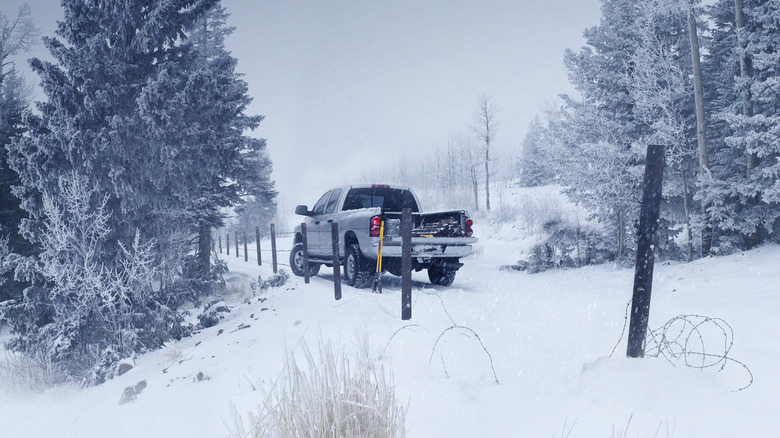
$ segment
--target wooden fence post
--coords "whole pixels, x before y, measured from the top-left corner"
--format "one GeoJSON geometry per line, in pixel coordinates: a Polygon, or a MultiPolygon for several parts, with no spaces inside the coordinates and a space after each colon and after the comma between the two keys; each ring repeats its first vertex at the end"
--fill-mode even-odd
{"type": "Polygon", "coordinates": [[[644,357],[645,351],[645,339],[648,324],[654,262],[654,254],[662,194],[662,181],[664,166],[664,145],[648,145],[643,195],[640,213],[639,231],[633,292],[631,314],[627,345],[627,357],[633,358],[644,357]]]}
{"type": "Polygon", "coordinates": [[[276,241],[275,226],[272,222],[270,225],[271,241],[272,263],[272,269],[275,274],[277,273],[277,260],[276,241]]]}
{"type": "Polygon", "coordinates": [[[338,224],[334,221],[331,225],[332,240],[333,262],[334,288],[335,300],[339,300],[342,298],[341,287],[340,267],[339,252],[339,237],[338,224]]]}
{"type": "Polygon", "coordinates": [[[257,258],[257,262],[258,266],[262,266],[261,248],[260,237],[259,226],[256,226],[256,238],[257,258]]]}
{"type": "Polygon", "coordinates": [[[412,223],[411,208],[403,208],[402,213],[401,227],[402,229],[402,258],[401,262],[402,280],[402,297],[401,301],[402,307],[402,320],[410,320],[412,315],[411,286],[411,245],[412,223]]]}
{"type": "Polygon", "coordinates": [[[301,223],[302,240],[303,250],[303,262],[304,276],[305,284],[310,284],[309,269],[308,251],[307,234],[307,229],[305,223],[301,223]]]}

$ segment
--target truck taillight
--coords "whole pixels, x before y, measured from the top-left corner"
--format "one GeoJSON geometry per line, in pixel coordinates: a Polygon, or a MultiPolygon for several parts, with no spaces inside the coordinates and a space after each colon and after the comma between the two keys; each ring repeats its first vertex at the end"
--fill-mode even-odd
{"type": "Polygon", "coordinates": [[[470,218],[466,218],[466,222],[465,223],[466,227],[465,232],[466,237],[470,237],[473,235],[473,231],[472,226],[473,226],[473,222],[470,218]]]}
{"type": "Polygon", "coordinates": [[[374,216],[370,218],[370,231],[369,233],[370,237],[379,237],[380,233],[381,225],[381,216],[377,215],[374,216]]]}

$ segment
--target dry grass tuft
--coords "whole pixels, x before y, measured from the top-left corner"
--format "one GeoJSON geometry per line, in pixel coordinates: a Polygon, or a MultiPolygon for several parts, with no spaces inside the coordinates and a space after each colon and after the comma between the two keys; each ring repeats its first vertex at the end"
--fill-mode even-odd
{"type": "Polygon", "coordinates": [[[304,341],[300,348],[306,366],[300,367],[293,352],[288,351],[284,369],[278,380],[268,389],[263,388],[263,401],[256,413],[248,412],[248,428],[233,406],[232,425],[228,426],[232,437],[274,438],[301,437],[345,437],[405,437],[404,421],[406,409],[397,402],[391,373],[386,373],[384,367],[369,359],[368,345],[365,341],[360,343],[361,350],[350,359],[341,348],[335,351],[330,343],[319,339],[317,351],[313,352],[304,341]]]}

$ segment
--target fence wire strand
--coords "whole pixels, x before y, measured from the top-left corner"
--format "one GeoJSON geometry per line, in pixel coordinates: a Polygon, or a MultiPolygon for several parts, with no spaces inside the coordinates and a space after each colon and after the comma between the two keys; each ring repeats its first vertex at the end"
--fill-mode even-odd
{"type": "MultiPolygon", "coordinates": [[[[674,366],[681,364],[687,367],[704,370],[718,367],[718,371],[723,371],[728,363],[733,363],[741,367],[749,375],[747,384],[733,391],[738,392],[746,389],[754,383],[754,375],[746,364],[730,356],[731,350],[734,344],[734,330],[724,319],[692,314],[687,314],[674,317],[658,328],[653,330],[648,329],[645,345],[645,355],[652,357],[662,357],[674,366]]],[[[618,341],[609,356],[611,358],[622,341],[629,321],[628,317],[631,301],[628,301],[623,329],[618,341]]]]}

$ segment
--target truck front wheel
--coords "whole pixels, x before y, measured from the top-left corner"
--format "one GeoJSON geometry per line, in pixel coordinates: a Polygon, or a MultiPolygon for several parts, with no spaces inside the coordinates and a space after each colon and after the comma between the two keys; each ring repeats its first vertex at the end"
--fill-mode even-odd
{"type": "MultiPolygon", "coordinates": [[[[291,250],[290,259],[290,266],[294,275],[302,277],[305,276],[303,257],[303,243],[296,243],[291,250]]],[[[315,276],[319,273],[320,266],[318,263],[309,262],[309,277],[315,276]]]]}
{"type": "Polygon", "coordinates": [[[359,248],[358,244],[352,244],[347,247],[344,265],[344,282],[348,285],[357,288],[366,288],[371,282],[371,272],[365,268],[365,263],[359,248]]]}
{"type": "Polygon", "coordinates": [[[429,279],[432,284],[444,286],[449,286],[453,283],[457,270],[455,269],[439,267],[433,266],[427,269],[429,279]]]}

